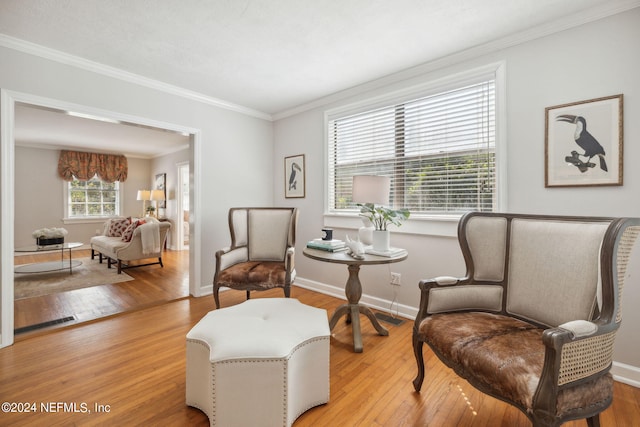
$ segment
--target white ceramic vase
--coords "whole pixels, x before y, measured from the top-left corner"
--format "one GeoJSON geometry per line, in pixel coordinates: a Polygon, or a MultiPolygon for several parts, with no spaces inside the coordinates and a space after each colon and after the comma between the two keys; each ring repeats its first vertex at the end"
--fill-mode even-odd
{"type": "Polygon", "coordinates": [[[381,251],[385,252],[390,250],[390,234],[389,230],[374,230],[372,234],[373,236],[373,249],[377,251],[381,251]]]}
{"type": "Polygon", "coordinates": [[[359,240],[365,245],[371,245],[373,242],[373,236],[374,227],[371,221],[365,217],[361,217],[363,226],[359,228],[358,232],[359,240]]]}

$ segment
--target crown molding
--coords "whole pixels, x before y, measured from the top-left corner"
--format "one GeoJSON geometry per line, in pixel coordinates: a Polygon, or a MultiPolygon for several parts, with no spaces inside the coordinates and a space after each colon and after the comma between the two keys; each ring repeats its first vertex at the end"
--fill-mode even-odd
{"type": "Polygon", "coordinates": [[[265,120],[272,121],[272,116],[266,113],[186,89],[109,66],[23,40],[0,33],[0,46],[36,56],[120,80],[181,97],[209,105],[265,120]]]}
{"type": "MultiPolygon", "coordinates": [[[[80,151],[86,151],[86,149],[81,149],[77,146],[69,146],[56,144],[32,142],[15,141],[15,147],[30,148],[45,150],[52,150],[56,151],[61,150],[80,151]]],[[[121,154],[128,158],[132,158],[148,160],[159,158],[185,150],[189,149],[189,144],[181,144],[170,150],[157,154],[152,154],[148,155],[136,153],[118,152],[117,154],[121,154]]],[[[111,154],[116,154],[112,151],[108,150],[103,150],[92,147],[91,152],[111,154]]]]}
{"type": "Polygon", "coordinates": [[[640,0],[626,0],[619,2],[609,2],[603,5],[586,10],[581,13],[571,15],[555,21],[549,22],[527,30],[439,58],[338,92],[272,115],[273,122],[282,119],[374,90],[467,61],[511,47],[583,25],[636,8],[640,7],[640,0]]]}

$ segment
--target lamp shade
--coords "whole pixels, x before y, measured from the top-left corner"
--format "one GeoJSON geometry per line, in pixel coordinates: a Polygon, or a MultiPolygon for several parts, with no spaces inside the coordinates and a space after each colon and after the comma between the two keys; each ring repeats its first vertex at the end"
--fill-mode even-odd
{"type": "Polygon", "coordinates": [[[158,190],[152,190],[150,200],[158,201],[163,200],[165,200],[165,195],[164,190],[156,189],[158,190]]]}
{"type": "Polygon", "coordinates": [[[150,200],[151,194],[152,193],[148,190],[138,190],[137,195],[137,200],[140,201],[140,200],[145,201],[150,200]]]}
{"type": "Polygon", "coordinates": [[[390,183],[390,178],[385,176],[365,175],[353,175],[352,200],[356,203],[369,203],[381,205],[389,205],[390,183]]]}

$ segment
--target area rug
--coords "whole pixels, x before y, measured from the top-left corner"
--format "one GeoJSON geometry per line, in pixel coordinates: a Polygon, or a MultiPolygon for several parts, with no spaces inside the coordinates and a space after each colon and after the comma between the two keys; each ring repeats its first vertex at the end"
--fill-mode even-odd
{"type": "Polygon", "coordinates": [[[132,280],[134,279],[125,273],[117,274],[117,268],[113,267],[111,269],[107,268],[106,261],[100,265],[97,259],[91,260],[90,256],[85,258],[72,259],[83,262],[80,266],[73,268],[73,273],[70,275],[68,269],[57,271],[41,273],[26,273],[14,274],[14,299],[21,299],[45,295],[72,290],[108,284],[120,283],[132,280]]]}

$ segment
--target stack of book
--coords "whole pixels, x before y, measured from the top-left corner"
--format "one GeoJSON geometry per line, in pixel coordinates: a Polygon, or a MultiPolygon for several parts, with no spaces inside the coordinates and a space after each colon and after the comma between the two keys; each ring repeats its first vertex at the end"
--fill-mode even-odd
{"type": "Polygon", "coordinates": [[[385,251],[381,251],[373,249],[374,248],[370,246],[366,246],[368,247],[365,247],[365,253],[375,255],[387,257],[393,257],[407,253],[406,249],[390,247],[389,250],[385,251]]]}
{"type": "Polygon", "coordinates": [[[313,249],[323,250],[329,252],[335,252],[344,251],[348,249],[344,241],[336,239],[330,240],[324,240],[317,238],[312,240],[307,243],[307,247],[313,249]]]}

